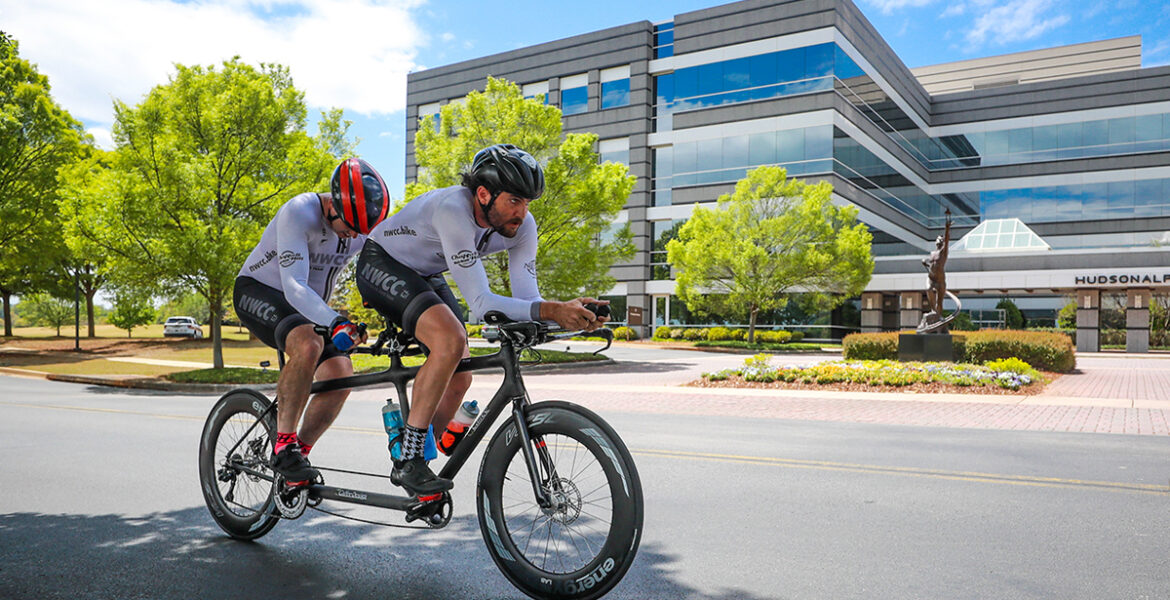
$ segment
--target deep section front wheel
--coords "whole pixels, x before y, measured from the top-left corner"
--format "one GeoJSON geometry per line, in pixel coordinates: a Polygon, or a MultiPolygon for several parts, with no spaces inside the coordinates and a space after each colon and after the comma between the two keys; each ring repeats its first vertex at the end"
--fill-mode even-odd
{"type": "Polygon", "coordinates": [[[480,526],[489,551],[503,574],[521,591],[536,598],[591,599],[604,595],[620,581],[634,560],[642,532],[643,515],[642,490],[634,462],[621,439],[600,417],[584,408],[564,402],[543,402],[528,407],[527,420],[537,460],[537,481],[551,501],[547,507],[537,502],[529,469],[521,448],[522,441],[515,422],[510,422],[496,432],[486,452],[480,470],[477,504],[480,526]]]}
{"type": "Polygon", "coordinates": [[[271,402],[260,393],[249,389],[228,391],[214,406],[205,424],[200,441],[199,460],[200,484],[206,504],[214,520],[231,537],[244,540],[256,539],[268,533],[279,521],[274,504],[274,476],[267,463],[275,433],[275,410],[268,410],[271,402]]]}

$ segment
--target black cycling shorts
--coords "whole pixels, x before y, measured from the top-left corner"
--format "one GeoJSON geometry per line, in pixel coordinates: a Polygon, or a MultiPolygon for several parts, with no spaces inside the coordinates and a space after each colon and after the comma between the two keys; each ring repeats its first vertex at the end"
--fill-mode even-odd
{"type": "Polygon", "coordinates": [[[461,322],[465,322],[464,312],[442,274],[425,277],[397,261],[375,242],[367,239],[358,258],[356,272],[356,284],[365,304],[402,328],[407,334],[414,335],[418,318],[430,307],[439,304],[446,304],[461,322]]]}
{"type": "MultiPolygon", "coordinates": [[[[265,344],[283,352],[287,335],[297,326],[314,323],[294,309],[286,300],[282,291],[273,288],[247,276],[238,276],[235,282],[233,293],[233,304],[237,315],[243,325],[265,344]]],[[[325,346],[317,362],[318,365],[336,356],[347,356],[334,346],[330,340],[325,340],[325,346]]]]}

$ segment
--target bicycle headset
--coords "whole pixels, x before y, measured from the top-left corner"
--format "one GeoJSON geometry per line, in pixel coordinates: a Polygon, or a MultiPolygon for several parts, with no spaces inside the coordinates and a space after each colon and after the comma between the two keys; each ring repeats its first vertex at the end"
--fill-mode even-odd
{"type": "Polygon", "coordinates": [[[367,234],[388,215],[390,196],[383,180],[374,168],[364,160],[356,158],[350,158],[341,162],[334,170],[330,183],[334,216],[330,220],[340,218],[347,226],[361,234],[367,234]]]}

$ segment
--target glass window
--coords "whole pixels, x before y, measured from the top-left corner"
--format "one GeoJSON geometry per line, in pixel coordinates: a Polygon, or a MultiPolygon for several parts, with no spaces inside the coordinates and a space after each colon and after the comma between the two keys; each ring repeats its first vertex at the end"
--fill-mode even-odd
{"type": "Polygon", "coordinates": [[[805,78],[805,48],[796,48],[777,53],[777,71],[774,81],[778,82],[799,80],[805,78]]]}
{"type": "Polygon", "coordinates": [[[805,159],[809,159],[828,158],[832,156],[832,126],[820,126],[820,127],[805,128],[805,145],[804,149],[805,159]]]}
{"type": "Polygon", "coordinates": [[[630,79],[622,79],[620,80],[606,82],[601,84],[601,108],[603,109],[629,105],[630,79]]]}
{"type": "Polygon", "coordinates": [[[776,162],[783,163],[803,160],[805,157],[805,129],[795,129],[776,132],[777,155],[776,162]]]}
{"type": "Polygon", "coordinates": [[[1135,185],[1133,181],[1127,182],[1114,182],[1107,184],[1108,188],[1108,210],[1111,218],[1124,218],[1132,216],[1135,199],[1135,185]]]}
{"type": "Polygon", "coordinates": [[[656,77],[657,96],[656,101],[659,105],[674,101],[674,73],[656,77]]]}
{"type": "Polygon", "coordinates": [[[1134,216],[1139,217],[1161,216],[1162,192],[1162,180],[1145,180],[1135,182],[1134,199],[1134,216]]]}
{"type": "Polygon", "coordinates": [[[688,98],[698,95],[698,75],[699,69],[695,66],[674,71],[674,98],[688,98]]]}
{"type": "Polygon", "coordinates": [[[833,74],[834,48],[836,44],[821,44],[812,46],[806,48],[805,63],[803,78],[809,78],[824,77],[833,74]]]}
{"type": "Polygon", "coordinates": [[[1033,129],[1032,145],[1034,150],[1048,150],[1057,148],[1059,144],[1059,126],[1049,126],[1037,127],[1033,129]]]}
{"type": "Polygon", "coordinates": [[[1019,129],[1008,130],[1009,146],[1009,152],[1013,154],[1027,153],[1032,150],[1032,128],[1021,128],[1019,129]]]}
{"type": "Polygon", "coordinates": [[[579,114],[587,111],[588,101],[588,88],[585,86],[561,90],[561,101],[562,113],[566,115],[579,114]]]}
{"type": "Polygon", "coordinates": [[[743,167],[749,165],[749,141],[747,136],[736,136],[723,139],[722,168],[726,169],[736,167],[743,167]]]}
{"type": "Polygon", "coordinates": [[[748,140],[749,148],[749,164],[753,166],[771,164],[776,162],[776,132],[767,132],[750,135],[748,140]]]}
{"type": "Polygon", "coordinates": [[[654,177],[659,178],[670,177],[673,173],[673,146],[654,147],[654,177]]]}
{"type": "Polygon", "coordinates": [[[723,82],[722,86],[724,90],[735,90],[749,87],[751,82],[751,73],[750,71],[751,59],[746,57],[722,62],[723,82]]]}
{"type": "Polygon", "coordinates": [[[834,67],[834,74],[837,78],[842,80],[864,76],[863,70],[838,46],[834,45],[835,62],[834,67]]]}
{"type": "Polygon", "coordinates": [[[1082,123],[1083,129],[1083,146],[1089,147],[1106,145],[1109,141],[1108,128],[1108,121],[1090,121],[1082,123]]]}
{"type": "Polygon", "coordinates": [[[697,144],[692,142],[677,144],[674,147],[674,164],[673,173],[676,175],[682,173],[691,173],[697,170],[697,144]]]}
{"type": "Polygon", "coordinates": [[[705,95],[720,92],[723,82],[723,67],[722,63],[709,63],[711,64],[699,65],[697,68],[698,87],[697,89],[698,95],[705,95]]]}
{"type": "Polygon", "coordinates": [[[748,85],[752,87],[757,87],[770,85],[776,83],[777,53],[769,53],[750,57],[749,70],[749,78],[748,85]]]}
{"type": "MultiPolygon", "coordinates": [[[[990,157],[1000,157],[1010,152],[1010,140],[1009,130],[1002,130],[1000,131],[991,131],[986,133],[985,137],[986,151],[986,155],[990,157]]],[[[998,160],[997,162],[992,164],[998,164],[998,160]]]]}

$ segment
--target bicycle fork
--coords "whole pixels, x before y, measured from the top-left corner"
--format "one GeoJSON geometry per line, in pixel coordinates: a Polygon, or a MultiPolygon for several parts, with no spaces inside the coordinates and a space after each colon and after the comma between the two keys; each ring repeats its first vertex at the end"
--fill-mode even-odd
{"type": "Polygon", "coordinates": [[[516,423],[521,441],[521,448],[529,474],[537,504],[543,509],[555,508],[553,501],[544,482],[547,481],[551,485],[558,485],[558,479],[555,471],[555,467],[548,453],[547,446],[542,438],[533,439],[528,429],[528,424],[522,406],[518,405],[513,407],[513,417],[516,423]],[[542,470],[547,476],[544,480],[541,475],[542,470]]]}

